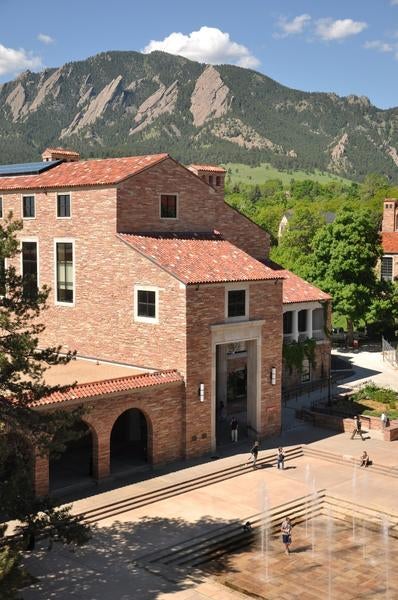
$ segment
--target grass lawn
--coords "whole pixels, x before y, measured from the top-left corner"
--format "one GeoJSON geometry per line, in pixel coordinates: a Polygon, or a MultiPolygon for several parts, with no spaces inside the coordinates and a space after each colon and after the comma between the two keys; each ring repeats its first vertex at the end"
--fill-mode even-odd
{"type": "Polygon", "coordinates": [[[223,165],[227,170],[232,183],[240,182],[250,184],[260,184],[270,179],[281,179],[284,185],[288,185],[291,179],[301,180],[308,179],[315,180],[321,183],[327,183],[333,181],[338,181],[347,184],[351,184],[351,181],[329,173],[319,171],[309,172],[299,170],[288,172],[279,170],[267,163],[261,163],[261,165],[254,167],[239,163],[228,163],[223,165]]]}

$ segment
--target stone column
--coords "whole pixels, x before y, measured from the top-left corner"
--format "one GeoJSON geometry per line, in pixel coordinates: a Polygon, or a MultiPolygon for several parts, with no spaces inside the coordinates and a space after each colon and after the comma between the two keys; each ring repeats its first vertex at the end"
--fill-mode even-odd
{"type": "Polygon", "coordinates": [[[217,357],[216,362],[216,366],[217,372],[216,376],[217,390],[216,394],[217,408],[217,412],[219,409],[220,403],[223,402],[226,410],[227,408],[227,383],[228,379],[227,356],[227,344],[219,344],[216,348],[217,357]]]}
{"type": "Polygon", "coordinates": [[[255,432],[259,433],[260,424],[257,421],[257,405],[260,400],[257,396],[257,372],[259,361],[258,363],[257,350],[257,340],[251,340],[246,342],[247,352],[247,423],[250,428],[249,432],[253,434],[255,432]]]}
{"type": "Polygon", "coordinates": [[[297,342],[299,337],[298,326],[298,312],[297,310],[293,310],[292,313],[292,334],[293,340],[297,342]]]}

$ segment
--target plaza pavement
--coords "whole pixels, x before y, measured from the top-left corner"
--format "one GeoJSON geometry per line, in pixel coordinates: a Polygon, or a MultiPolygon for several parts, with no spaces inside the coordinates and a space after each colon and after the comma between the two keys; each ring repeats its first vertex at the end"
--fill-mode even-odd
{"type": "MultiPolygon", "coordinates": [[[[29,573],[38,578],[37,583],[24,590],[22,596],[24,600],[171,600],[232,600],[246,597],[223,586],[209,575],[192,579],[182,575],[179,581],[149,572],[139,564],[139,559],[148,554],[229,524],[240,523],[261,510],[263,496],[266,492],[271,508],[311,493],[314,480],[316,489],[326,489],[330,495],[362,504],[397,515],[398,478],[376,473],[369,469],[355,469],[344,457],[358,457],[365,448],[375,463],[398,468],[398,442],[390,443],[375,439],[351,440],[349,434],[338,434],[292,421],[281,437],[268,440],[263,444],[260,457],[275,451],[279,444],[288,447],[308,443],[314,448],[328,451],[340,456],[342,461],[334,463],[307,456],[300,457],[287,463],[284,472],[273,468],[261,468],[254,470],[249,466],[243,466],[241,475],[122,513],[114,517],[106,517],[97,524],[91,542],[85,547],[73,552],[56,544],[51,552],[42,549],[24,560],[29,573]]],[[[73,511],[79,512],[144,493],[245,462],[248,458],[249,441],[226,449],[215,462],[211,460],[176,466],[175,470],[164,470],[153,474],[152,478],[75,501],[73,511]]],[[[398,385],[397,372],[390,373],[387,368],[374,375],[382,365],[375,356],[362,356],[360,362],[357,354],[353,358],[361,363],[358,367],[358,378],[352,382],[362,381],[364,373],[376,382],[375,376],[382,374],[391,387],[398,385]]]]}

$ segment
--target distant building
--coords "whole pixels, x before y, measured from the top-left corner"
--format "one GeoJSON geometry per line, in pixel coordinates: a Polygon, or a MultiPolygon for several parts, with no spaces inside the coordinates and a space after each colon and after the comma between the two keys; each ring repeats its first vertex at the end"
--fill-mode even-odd
{"type": "MultiPolygon", "coordinates": [[[[294,213],[294,209],[290,209],[285,212],[280,221],[278,229],[278,239],[280,239],[288,227],[290,221],[294,213]]],[[[323,211],[325,212],[321,212],[321,215],[324,219],[326,224],[333,223],[336,217],[336,213],[328,211],[323,211]]]]}
{"type": "Polygon", "coordinates": [[[384,200],[383,211],[383,215],[381,235],[381,241],[383,249],[383,254],[380,267],[380,274],[382,279],[391,281],[398,279],[398,200],[393,198],[387,198],[384,200]]]}
{"type": "Polygon", "coordinates": [[[72,391],[43,399],[38,411],[85,404],[90,408],[79,426],[88,434],[70,446],[60,460],[36,456],[34,471],[37,492],[41,494],[59,482],[64,484],[91,477],[100,480],[133,466],[154,465],[213,452],[223,442],[232,415],[238,417],[241,434],[262,437],[278,434],[281,426],[282,344],[309,338],[316,338],[316,365],[304,365],[303,373],[285,372],[285,385],[327,376],[330,345],[324,330],[330,322],[330,297],[293,274],[267,261],[269,250],[269,234],[224,202],[224,169],[211,165],[192,165],[188,169],[166,154],[82,161],[76,152],[48,148],[43,154],[43,163],[0,166],[0,203],[2,219],[10,211],[24,222],[20,233],[21,253],[15,261],[16,269],[34,276],[34,285],[51,287],[47,309],[40,317],[46,328],[41,338],[41,345],[61,345],[66,350],[77,350],[79,359],[64,370],[48,372],[52,382],[80,382],[72,391]]]}

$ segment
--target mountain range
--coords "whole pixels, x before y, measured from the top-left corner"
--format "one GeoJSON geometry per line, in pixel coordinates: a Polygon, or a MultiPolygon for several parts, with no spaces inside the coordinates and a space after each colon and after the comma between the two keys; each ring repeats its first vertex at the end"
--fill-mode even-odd
{"type": "Polygon", "coordinates": [[[393,181],[398,181],[398,108],[383,110],[377,108],[365,97],[354,96],[340,97],[333,93],[318,93],[299,91],[286,87],[258,72],[230,65],[207,65],[162,52],[146,53],[113,51],[37,73],[26,71],[13,80],[0,86],[0,164],[39,160],[43,149],[48,146],[64,146],[78,150],[83,157],[120,156],[167,151],[182,162],[238,162],[252,164],[267,162],[280,169],[319,169],[357,180],[362,179],[369,171],[385,174],[393,181]]]}

